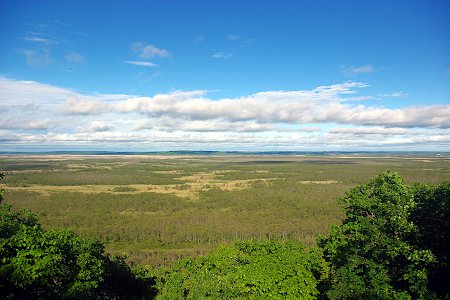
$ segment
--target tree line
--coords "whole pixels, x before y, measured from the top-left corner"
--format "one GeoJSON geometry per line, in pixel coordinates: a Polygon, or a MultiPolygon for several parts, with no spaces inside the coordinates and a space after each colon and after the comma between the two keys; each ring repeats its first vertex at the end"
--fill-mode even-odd
{"type": "MultiPolygon", "coordinates": [[[[105,253],[103,244],[96,239],[79,236],[68,230],[44,230],[33,213],[27,210],[15,211],[8,205],[0,204],[0,297],[6,299],[238,299],[450,299],[450,289],[447,282],[450,277],[450,182],[444,182],[438,185],[424,184],[407,185],[404,179],[394,172],[387,171],[365,184],[351,189],[339,200],[346,214],[341,225],[331,226],[329,234],[318,237],[317,247],[307,247],[296,241],[237,241],[231,246],[223,246],[205,256],[182,259],[170,267],[154,268],[126,265],[124,257],[114,257],[105,253]]],[[[0,188],[0,202],[4,192],[0,188]]]]}

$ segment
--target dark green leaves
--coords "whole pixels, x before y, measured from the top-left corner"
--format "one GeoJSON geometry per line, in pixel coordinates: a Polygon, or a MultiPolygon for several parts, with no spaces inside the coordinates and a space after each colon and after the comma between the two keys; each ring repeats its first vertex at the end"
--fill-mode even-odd
{"type": "Polygon", "coordinates": [[[307,250],[303,245],[291,242],[286,243],[270,242],[237,242],[231,247],[222,247],[206,256],[193,259],[186,259],[178,263],[163,276],[160,286],[161,291],[157,299],[180,299],[184,297],[188,299],[315,299],[319,294],[317,287],[317,282],[327,277],[328,266],[322,258],[320,252],[307,250]]]}
{"type": "Polygon", "coordinates": [[[68,230],[54,231],[44,231],[36,221],[36,217],[27,211],[13,212],[9,206],[1,205],[0,210],[0,294],[1,298],[56,299],[139,298],[151,297],[151,278],[137,278],[121,258],[111,258],[104,254],[104,246],[96,239],[80,237],[68,230]]]}
{"type": "Polygon", "coordinates": [[[411,237],[416,227],[411,221],[410,217],[415,205],[412,192],[400,176],[392,172],[386,172],[381,174],[366,185],[359,186],[349,191],[341,201],[345,206],[346,218],[341,226],[332,228],[328,237],[322,238],[319,242],[319,246],[323,248],[326,260],[332,264],[332,276],[328,286],[327,296],[333,299],[415,299],[428,296],[427,277],[427,268],[434,260],[432,253],[410,242],[411,237]]]}
{"type": "Polygon", "coordinates": [[[414,198],[416,202],[416,206],[412,214],[412,220],[417,226],[416,238],[414,244],[420,247],[431,250],[436,258],[436,262],[430,267],[430,288],[434,291],[443,299],[450,299],[450,286],[448,283],[450,276],[450,182],[444,182],[439,185],[433,186],[434,185],[416,184],[414,187],[414,198]]]}

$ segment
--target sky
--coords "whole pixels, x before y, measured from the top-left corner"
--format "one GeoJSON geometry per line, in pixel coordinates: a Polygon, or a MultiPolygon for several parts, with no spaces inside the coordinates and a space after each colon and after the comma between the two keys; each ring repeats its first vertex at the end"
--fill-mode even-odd
{"type": "Polygon", "coordinates": [[[375,1],[361,0],[331,1],[249,1],[245,0],[153,1],[41,1],[1,0],[0,5],[0,151],[49,151],[68,150],[123,151],[209,150],[266,151],[450,151],[450,1],[375,1]]]}

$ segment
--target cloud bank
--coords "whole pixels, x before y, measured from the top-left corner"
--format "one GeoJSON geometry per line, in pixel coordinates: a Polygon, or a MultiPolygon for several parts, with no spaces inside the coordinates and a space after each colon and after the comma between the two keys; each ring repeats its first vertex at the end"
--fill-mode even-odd
{"type": "Polygon", "coordinates": [[[211,99],[207,97],[207,92],[202,90],[192,91],[178,91],[167,94],[158,94],[152,97],[131,97],[125,100],[112,103],[86,99],[79,97],[70,98],[63,104],[62,111],[71,114],[134,113],[155,118],[163,116],[188,120],[207,120],[222,119],[230,122],[243,121],[254,121],[261,124],[274,123],[302,124],[317,123],[328,123],[398,127],[417,127],[450,128],[450,105],[411,106],[399,109],[393,109],[376,106],[354,105],[346,101],[345,95],[354,94],[356,89],[366,86],[360,82],[346,82],[346,83],[328,86],[322,86],[310,91],[273,91],[257,93],[249,96],[237,98],[211,99]]]}
{"type": "MultiPolygon", "coordinates": [[[[320,86],[309,90],[279,91],[266,91],[235,98],[212,98],[207,90],[177,91],[147,96],[139,96],[120,94],[87,94],[68,89],[31,81],[20,81],[0,77],[0,108],[4,113],[0,121],[0,144],[3,148],[10,149],[83,145],[83,147],[133,149],[145,150],[198,149],[258,150],[269,149],[292,150],[338,150],[359,149],[364,150],[380,148],[422,150],[448,149],[450,145],[450,105],[429,105],[392,108],[355,101],[356,97],[378,98],[384,95],[357,95],[368,86],[364,83],[352,81],[331,85],[320,86]]],[[[385,97],[400,96],[386,92],[385,97]]]]}

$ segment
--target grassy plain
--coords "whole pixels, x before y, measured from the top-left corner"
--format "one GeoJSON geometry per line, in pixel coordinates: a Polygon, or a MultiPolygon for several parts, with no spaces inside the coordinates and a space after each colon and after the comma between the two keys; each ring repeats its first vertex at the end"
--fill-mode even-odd
{"type": "Polygon", "coordinates": [[[273,155],[173,156],[131,155],[127,156],[51,155],[2,155],[0,159],[0,170],[5,171],[4,187],[6,191],[5,202],[13,205],[15,209],[29,208],[36,213],[45,227],[70,228],[78,233],[96,236],[104,242],[109,252],[115,254],[128,253],[130,261],[157,266],[164,265],[182,257],[199,255],[214,249],[218,244],[231,242],[236,239],[252,239],[297,240],[311,245],[315,243],[316,236],[327,232],[329,225],[339,223],[344,215],[335,200],[355,185],[365,183],[380,172],[388,169],[397,172],[409,182],[421,182],[436,183],[450,179],[450,159],[442,157],[392,156],[325,156],[273,155]]]}

